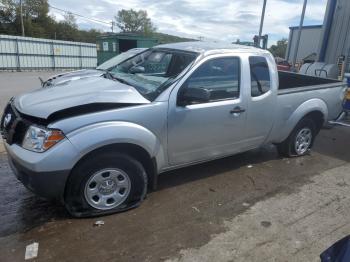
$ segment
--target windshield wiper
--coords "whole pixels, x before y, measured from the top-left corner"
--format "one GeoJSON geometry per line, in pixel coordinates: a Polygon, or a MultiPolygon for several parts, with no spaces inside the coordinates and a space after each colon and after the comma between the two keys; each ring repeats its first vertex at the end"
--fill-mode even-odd
{"type": "Polygon", "coordinates": [[[111,80],[115,80],[115,79],[114,75],[110,72],[109,71],[105,71],[105,74],[104,72],[103,77],[111,80]]]}
{"type": "Polygon", "coordinates": [[[130,83],[121,78],[117,77],[110,72],[111,71],[106,71],[104,75],[103,76],[108,79],[112,80],[116,80],[122,83],[127,85],[132,86],[130,83]]]}

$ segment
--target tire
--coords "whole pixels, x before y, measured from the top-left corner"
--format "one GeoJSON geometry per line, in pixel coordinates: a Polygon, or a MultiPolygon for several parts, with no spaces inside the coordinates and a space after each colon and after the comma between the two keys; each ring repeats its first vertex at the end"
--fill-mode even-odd
{"type": "Polygon", "coordinates": [[[288,138],[281,143],[276,145],[277,146],[277,150],[280,156],[287,157],[291,157],[302,156],[308,154],[313,145],[316,136],[320,130],[312,119],[308,117],[306,117],[299,121],[299,122],[288,137],[288,138]],[[300,140],[302,136],[304,139],[300,140]]]}
{"type": "Polygon", "coordinates": [[[139,206],[146,196],[147,190],[147,176],[144,167],[135,159],[125,154],[120,153],[108,152],[104,153],[98,152],[81,161],[72,171],[66,185],[65,195],[64,200],[66,208],[70,214],[76,217],[88,217],[114,213],[125,211],[139,206]]]}

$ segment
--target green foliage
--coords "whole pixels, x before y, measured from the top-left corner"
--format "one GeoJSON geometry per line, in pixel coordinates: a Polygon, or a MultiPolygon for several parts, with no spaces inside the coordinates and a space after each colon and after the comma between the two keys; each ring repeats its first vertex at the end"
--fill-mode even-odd
{"type": "MultiPolygon", "coordinates": [[[[43,38],[64,40],[71,41],[76,41],[96,43],[96,37],[102,34],[102,32],[95,30],[91,30],[87,31],[78,29],[74,15],[70,13],[65,14],[63,21],[58,22],[52,17],[48,16],[49,9],[48,0],[23,0],[23,20],[25,31],[25,36],[43,38]]],[[[0,0],[0,34],[21,35],[20,8],[19,1],[11,0],[0,0]]]]}
{"type": "Polygon", "coordinates": [[[275,57],[279,57],[283,58],[285,57],[288,43],[287,39],[283,38],[284,39],[279,40],[276,45],[272,45],[269,49],[269,50],[273,55],[275,57]]]}
{"type": "Polygon", "coordinates": [[[145,35],[149,35],[156,31],[156,29],[151,20],[148,16],[147,11],[143,10],[141,10],[137,11],[132,9],[128,10],[124,9],[120,10],[115,18],[117,26],[119,27],[122,32],[135,33],[140,33],[145,35]]]}
{"type": "MultiPolygon", "coordinates": [[[[22,0],[23,4],[23,19],[25,31],[25,36],[42,38],[63,40],[96,43],[96,38],[102,34],[102,32],[94,29],[88,30],[79,30],[74,15],[70,13],[64,14],[64,20],[59,22],[55,21],[54,17],[48,15],[49,9],[48,0],[22,0]]],[[[188,41],[193,41],[193,39],[183,38],[166,34],[158,33],[155,27],[148,16],[146,11],[140,10],[139,11],[131,10],[120,10],[116,18],[118,27],[124,32],[140,33],[140,34],[157,38],[160,43],[164,43],[188,41]]],[[[0,0],[0,34],[21,35],[20,8],[18,0],[0,0]]]]}
{"type": "Polygon", "coordinates": [[[13,0],[0,0],[0,34],[6,33],[7,32],[11,33],[15,33],[14,23],[16,19],[16,8],[13,0]]]}

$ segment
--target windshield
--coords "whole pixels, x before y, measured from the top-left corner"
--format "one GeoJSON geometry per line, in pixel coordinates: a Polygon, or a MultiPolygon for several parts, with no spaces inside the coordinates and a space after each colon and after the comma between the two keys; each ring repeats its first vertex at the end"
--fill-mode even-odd
{"type": "Polygon", "coordinates": [[[164,86],[182,72],[189,64],[193,62],[197,55],[196,53],[177,50],[151,49],[121,63],[110,71],[111,74],[115,79],[132,86],[146,98],[151,101],[155,99],[164,89],[164,86]]]}
{"type": "Polygon", "coordinates": [[[110,69],[129,58],[138,54],[145,50],[147,50],[143,48],[138,48],[140,49],[132,49],[122,53],[108,60],[97,67],[98,70],[105,70],[105,71],[110,69]]]}

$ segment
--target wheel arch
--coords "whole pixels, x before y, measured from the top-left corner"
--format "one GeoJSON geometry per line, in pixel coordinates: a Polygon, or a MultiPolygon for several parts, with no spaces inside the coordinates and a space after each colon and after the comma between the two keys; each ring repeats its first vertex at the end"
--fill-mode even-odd
{"type": "Polygon", "coordinates": [[[302,119],[307,118],[309,118],[313,120],[316,126],[316,129],[317,133],[318,133],[320,129],[321,129],[325,122],[326,121],[325,118],[324,114],[319,110],[314,110],[305,115],[302,119]]]}
{"type": "Polygon", "coordinates": [[[158,175],[157,168],[157,163],[155,157],[152,157],[147,150],[140,146],[136,144],[128,143],[115,143],[113,144],[105,145],[94,149],[88,152],[84,155],[76,162],[69,175],[70,176],[75,168],[81,163],[89,159],[93,159],[96,154],[109,152],[125,154],[135,159],[140,162],[145,169],[147,175],[148,181],[148,186],[150,190],[155,190],[157,185],[157,179],[158,175]]]}
{"type": "Polygon", "coordinates": [[[84,160],[102,151],[110,151],[124,153],[138,160],[144,167],[147,173],[150,188],[155,189],[157,180],[158,168],[166,163],[166,156],[161,143],[157,136],[152,132],[144,127],[134,123],[125,122],[121,122],[107,122],[97,123],[93,125],[83,127],[67,135],[68,138],[74,147],[78,149],[79,155],[75,160],[72,170],[84,160]]]}
{"type": "Polygon", "coordinates": [[[310,99],[301,104],[292,114],[283,121],[281,121],[281,126],[275,130],[279,130],[275,134],[277,139],[273,143],[278,143],[284,141],[291,133],[300,121],[306,117],[309,117],[316,122],[315,123],[319,129],[325,124],[328,118],[328,108],[326,104],[323,100],[319,99],[310,99]]]}

